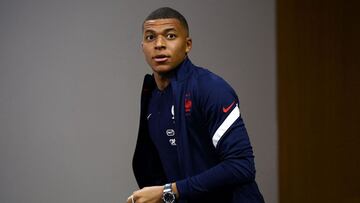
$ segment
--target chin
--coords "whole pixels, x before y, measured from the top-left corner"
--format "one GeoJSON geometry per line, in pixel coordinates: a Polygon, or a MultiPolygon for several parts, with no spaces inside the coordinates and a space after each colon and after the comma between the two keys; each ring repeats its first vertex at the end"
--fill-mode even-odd
{"type": "Polygon", "coordinates": [[[175,68],[167,64],[165,66],[165,64],[163,65],[155,65],[152,67],[153,71],[158,73],[160,74],[164,74],[170,72],[175,68]]]}

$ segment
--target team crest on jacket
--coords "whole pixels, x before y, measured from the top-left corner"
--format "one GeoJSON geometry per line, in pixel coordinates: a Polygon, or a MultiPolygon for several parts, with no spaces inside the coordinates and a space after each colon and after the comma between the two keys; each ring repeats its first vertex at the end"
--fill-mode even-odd
{"type": "Polygon", "coordinates": [[[185,107],[185,111],[186,115],[189,115],[191,112],[192,105],[192,101],[190,97],[190,93],[186,93],[185,96],[185,104],[184,102],[185,107]]]}

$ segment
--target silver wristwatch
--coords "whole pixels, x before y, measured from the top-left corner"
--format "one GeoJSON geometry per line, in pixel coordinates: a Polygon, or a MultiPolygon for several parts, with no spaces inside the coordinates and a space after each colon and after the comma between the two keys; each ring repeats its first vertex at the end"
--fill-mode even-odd
{"type": "Polygon", "coordinates": [[[175,199],[176,199],[174,192],[172,190],[172,186],[171,188],[172,184],[170,183],[164,185],[163,196],[162,198],[164,203],[175,203],[175,199]]]}

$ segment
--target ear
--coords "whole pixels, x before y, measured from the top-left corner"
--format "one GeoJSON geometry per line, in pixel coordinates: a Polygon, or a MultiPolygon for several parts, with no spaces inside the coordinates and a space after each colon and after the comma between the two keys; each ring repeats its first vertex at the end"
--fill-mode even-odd
{"type": "Polygon", "coordinates": [[[192,47],[192,39],[189,37],[187,37],[186,40],[186,51],[185,49],[186,54],[189,53],[192,47]]]}

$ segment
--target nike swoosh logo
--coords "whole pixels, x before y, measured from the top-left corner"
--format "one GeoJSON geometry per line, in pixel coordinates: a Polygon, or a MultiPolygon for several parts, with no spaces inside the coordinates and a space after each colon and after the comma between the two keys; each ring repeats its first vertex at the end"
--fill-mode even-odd
{"type": "Polygon", "coordinates": [[[235,103],[235,101],[234,101],[229,105],[231,106],[226,107],[228,108],[223,107],[223,112],[226,113],[228,112],[235,103]]]}
{"type": "Polygon", "coordinates": [[[152,114],[151,113],[147,116],[147,120],[149,120],[152,114]]]}

